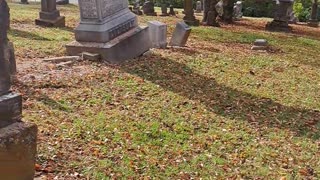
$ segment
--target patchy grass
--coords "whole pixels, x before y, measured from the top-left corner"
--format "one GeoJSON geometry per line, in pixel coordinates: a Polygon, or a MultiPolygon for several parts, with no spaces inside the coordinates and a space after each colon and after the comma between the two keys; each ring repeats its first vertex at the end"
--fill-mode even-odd
{"type": "MultiPolygon", "coordinates": [[[[194,178],[219,179],[318,179],[320,175],[320,111],[320,56],[318,52],[320,45],[320,30],[299,25],[293,25],[294,32],[290,34],[265,32],[262,28],[269,19],[255,19],[247,18],[232,25],[224,25],[220,28],[204,27],[195,27],[186,47],[161,50],[153,50],[151,54],[118,66],[89,62],[79,62],[70,67],[60,67],[38,60],[44,57],[59,56],[65,53],[64,45],[73,40],[73,33],[78,17],[78,8],[72,5],[58,7],[67,20],[67,28],[48,28],[36,27],[33,23],[39,9],[39,4],[24,5],[10,4],[12,17],[12,28],[9,35],[15,45],[19,71],[14,89],[22,93],[24,98],[24,121],[35,122],[39,127],[37,166],[38,175],[44,175],[51,179],[95,179],[124,178],[187,179],[194,178]],[[251,43],[257,38],[266,38],[272,47],[269,52],[254,52],[250,50],[251,43]]],[[[181,20],[181,12],[178,17],[139,17],[142,24],[152,19],[167,22],[170,36],[176,23],[181,20]]]]}

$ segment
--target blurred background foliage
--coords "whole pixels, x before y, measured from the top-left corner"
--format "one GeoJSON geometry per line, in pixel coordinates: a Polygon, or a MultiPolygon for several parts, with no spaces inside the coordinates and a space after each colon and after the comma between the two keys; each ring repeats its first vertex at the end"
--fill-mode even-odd
{"type": "MultiPolygon", "coordinates": [[[[274,0],[243,0],[243,12],[244,16],[253,17],[273,17],[275,2],[274,0]]],[[[312,4],[312,0],[295,0],[294,7],[293,7],[296,17],[300,20],[298,21],[304,22],[308,20],[310,16],[311,8],[312,4]]],[[[155,6],[161,6],[162,3],[166,3],[168,6],[171,4],[176,8],[183,8],[183,4],[184,0],[152,0],[155,4],[155,6]]],[[[137,0],[129,0],[130,4],[132,4],[137,0]]],[[[143,3],[147,0],[140,0],[140,4],[143,5],[143,3]]],[[[320,17],[320,8],[318,12],[318,17],[320,17]]],[[[194,2],[194,7],[195,5],[197,0],[193,0],[194,2]]]]}

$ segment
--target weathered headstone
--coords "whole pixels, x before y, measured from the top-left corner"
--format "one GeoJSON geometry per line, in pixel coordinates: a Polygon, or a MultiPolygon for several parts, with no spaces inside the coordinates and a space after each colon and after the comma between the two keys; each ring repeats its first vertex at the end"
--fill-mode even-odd
{"type": "Polygon", "coordinates": [[[173,34],[169,45],[172,46],[177,46],[181,47],[185,46],[189,37],[191,32],[191,28],[184,22],[178,22],[175,29],[173,34]]]}
{"type": "Polygon", "coordinates": [[[25,123],[21,122],[22,106],[22,99],[21,95],[10,92],[11,85],[10,68],[10,64],[8,48],[8,44],[7,31],[9,27],[9,9],[5,0],[0,0],[0,178],[8,180],[21,179],[33,179],[34,175],[34,171],[36,150],[37,126],[33,124],[25,123]]]}
{"type": "Polygon", "coordinates": [[[61,16],[60,17],[60,12],[56,7],[56,0],[41,0],[41,11],[39,14],[39,19],[36,19],[35,22],[36,25],[50,27],[64,27],[65,25],[65,17],[61,16]]]}
{"type": "Polygon", "coordinates": [[[308,25],[312,27],[317,27],[319,26],[318,15],[318,0],[313,0],[312,8],[311,10],[311,14],[310,18],[308,22],[308,25]]]}
{"type": "Polygon", "coordinates": [[[167,25],[161,22],[157,21],[149,21],[148,24],[149,28],[149,32],[150,38],[152,44],[152,48],[163,48],[163,49],[167,47],[167,25]]]}
{"type": "Polygon", "coordinates": [[[196,4],[196,13],[201,13],[202,11],[202,5],[201,1],[197,1],[196,4]]]}
{"type": "Polygon", "coordinates": [[[263,39],[259,39],[255,40],[255,41],[251,49],[254,50],[268,50],[268,44],[267,40],[263,39]]]}
{"type": "Polygon", "coordinates": [[[157,13],[155,12],[154,3],[151,1],[146,1],[143,6],[142,9],[143,9],[143,13],[148,16],[157,16],[157,13]]]}
{"type": "Polygon", "coordinates": [[[237,1],[234,6],[234,20],[238,21],[239,20],[241,19],[243,15],[242,10],[243,6],[242,5],[242,1],[237,1]]]}
{"type": "Polygon", "coordinates": [[[83,52],[87,52],[95,54],[100,54],[103,60],[113,63],[120,63],[125,60],[134,58],[139,56],[150,49],[151,44],[149,38],[148,27],[139,27],[138,24],[137,16],[130,11],[128,7],[128,0],[79,0],[79,5],[81,17],[81,21],[75,30],[75,35],[76,41],[73,42],[67,45],[67,53],[70,55],[78,55],[83,52]]]}
{"type": "Polygon", "coordinates": [[[191,0],[185,0],[184,7],[184,11],[185,15],[183,19],[186,24],[193,26],[199,26],[200,22],[196,18],[194,15],[193,5],[193,1],[191,0]]]}
{"type": "Polygon", "coordinates": [[[166,3],[162,3],[161,6],[161,12],[160,16],[169,16],[168,11],[167,4],[166,3]]]}
{"type": "Polygon", "coordinates": [[[279,0],[279,4],[276,7],[275,15],[274,16],[274,20],[271,22],[267,23],[266,28],[266,30],[273,31],[291,32],[292,30],[288,23],[289,20],[288,15],[288,11],[290,7],[293,3],[295,1],[291,0],[279,0]]]}

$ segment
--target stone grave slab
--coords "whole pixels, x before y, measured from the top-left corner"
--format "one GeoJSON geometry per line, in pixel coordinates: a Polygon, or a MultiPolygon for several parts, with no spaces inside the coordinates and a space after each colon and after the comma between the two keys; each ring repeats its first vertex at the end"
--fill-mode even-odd
{"type": "Polygon", "coordinates": [[[173,34],[169,45],[172,46],[177,46],[181,47],[185,46],[191,32],[191,28],[184,22],[178,22],[175,29],[173,34]]]}
{"type": "Polygon", "coordinates": [[[157,21],[150,21],[148,22],[149,30],[150,40],[152,44],[152,48],[163,48],[163,49],[167,47],[167,25],[161,22],[157,21]]]}

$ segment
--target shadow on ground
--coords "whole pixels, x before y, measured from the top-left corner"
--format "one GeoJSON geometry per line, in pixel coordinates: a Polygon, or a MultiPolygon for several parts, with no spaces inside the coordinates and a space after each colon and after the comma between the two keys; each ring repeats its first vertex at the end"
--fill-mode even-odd
{"type": "Polygon", "coordinates": [[[305,136],[314,139],[320,139],[320,133],[319,129],[320,125],[320,111],[316,110],[285,106],[270,99],[252,95],[224,85],[217,83],[215,79],[203,76],[194,71],[185,65],[167,58],[162,57],[159,55],[155,55],[155,56],[146,60],[140,60],[119,66],[120,69],[126,72],[137,75],[160,86],[165,89],[176,93],[189,99],[199,101],[207,107],[207,109],[217,114],[231,119],[247,121],[252,124],[258,127],[266,126],[271,127],[276,127],[282,129],[287,129],[293,132],[298,136],[305,136]]]}
{"type": "Polygon", "coordinates": [[[46,38],[30,32],[20,30],[16,29],[10,29],[9,34],[16,37],[27,38],[27,39],[36,40],[47,41],[51,41],[50,39],[46,38]]]}

